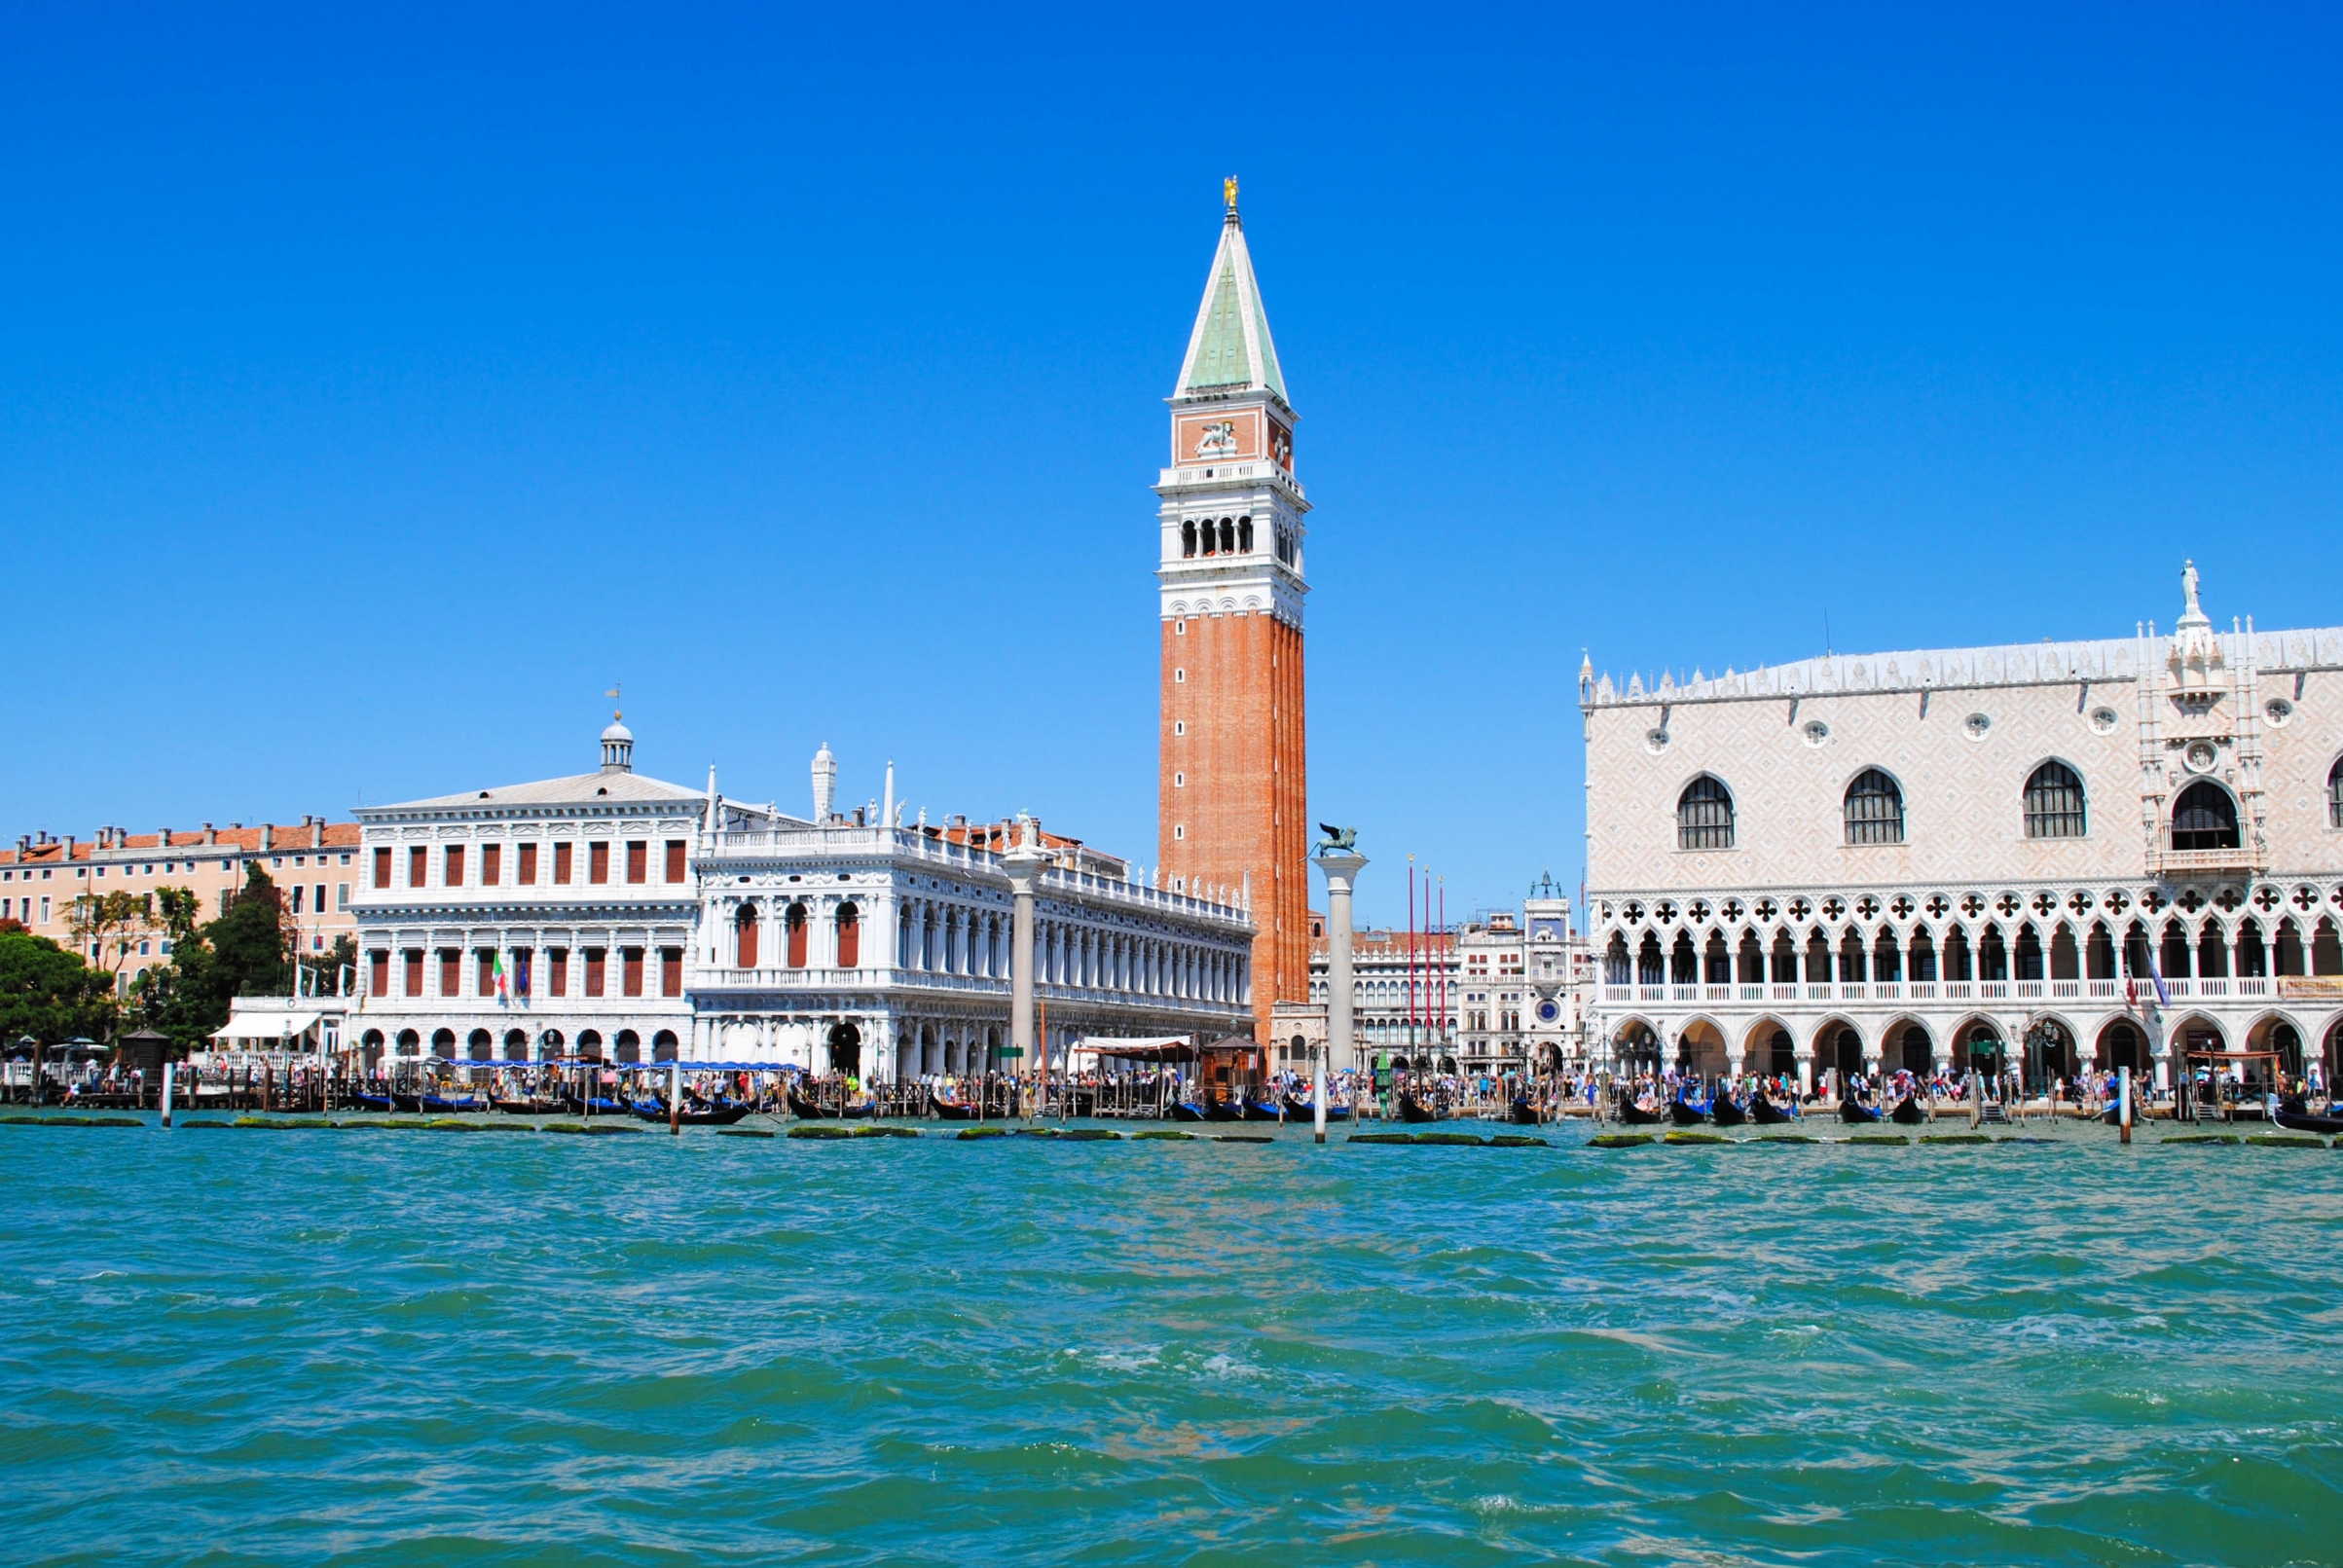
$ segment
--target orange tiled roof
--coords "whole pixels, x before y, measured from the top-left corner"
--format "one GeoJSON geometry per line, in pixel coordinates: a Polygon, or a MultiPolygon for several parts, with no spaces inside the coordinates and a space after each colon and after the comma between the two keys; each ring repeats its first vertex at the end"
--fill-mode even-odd
{"type": "MultiPolygon", "coordinates": [[[[202,830],[171,831],[166,842],[161,833],[128,834],[108,851],[168,851],[214,848],[257,854],[261,852],[262,827],[218,828],[214,844],[206,846],[202,830]]],[[[273,841],[269,853],[303,853],[314,849],[355,849],[362,839],[357,822],[325,823],[322,844],[311,845],[311,826],[304,824],[270,824],[273,841]]],[[[67,861],[90,861],[101,847],[91,839],[79,839],[30,846],[21,852],[13,846],[0,850],[0,864],[61,864],[67,861]]]]}

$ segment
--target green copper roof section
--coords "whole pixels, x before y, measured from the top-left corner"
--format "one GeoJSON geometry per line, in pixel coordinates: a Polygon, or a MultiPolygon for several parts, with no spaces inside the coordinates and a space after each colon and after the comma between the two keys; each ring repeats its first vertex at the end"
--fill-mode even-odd
{"type": "Polygon", "coordinates": [[[1245,320],[1233,258],[1225,245],[1222,254],[1223,265],[1205,310],[1201,335],[1190,358],[1190,370],[1183,390],[1249,383],[1253,378],[1246,341],[1245,320]]]}
{"type": "Polygon", "coordinates": [[[1205,294],[1174,395],[1211,391],[1268,390],[1285,401],[1287,392],[1241,226],[1232,211],[1226,221],[1205,294]]]}

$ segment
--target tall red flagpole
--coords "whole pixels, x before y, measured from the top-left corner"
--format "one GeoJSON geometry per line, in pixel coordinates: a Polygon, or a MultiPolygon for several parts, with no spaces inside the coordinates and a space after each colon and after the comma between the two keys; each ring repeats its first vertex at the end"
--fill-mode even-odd
{"type": "Polygon", "coordinates": [[[1409,896],[1407,966],[1409,1045],[1411,1052],[1415,1044],[1414,1028],[1416,1022],[1415,972],[1415,870],[1410,854],[1409,871],[1409,896]]]}

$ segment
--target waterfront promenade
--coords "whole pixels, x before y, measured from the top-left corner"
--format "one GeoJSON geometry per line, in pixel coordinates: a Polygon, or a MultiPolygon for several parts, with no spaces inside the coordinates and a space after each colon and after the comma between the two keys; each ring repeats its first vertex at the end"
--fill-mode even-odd
{"type": "Polygon", "coordinates": [[[1576,1125],[1530,1149],[1311,1147],[1298,1129],[1267,1145],[1021,1138],[585,1138],[0,1126],[8,1345],[0,1365],[17,1562],[1017,1562],[1723,1560],[1757,1562],[2290,1562],[2329,1556],[2343,1469],[2343,1377],[2328,1352],[2343,1161],[2333,1149],[2115,1141],[2111,1129],[2063,1126],[2023,1144],[1587,1148],[1576,1125]]]}

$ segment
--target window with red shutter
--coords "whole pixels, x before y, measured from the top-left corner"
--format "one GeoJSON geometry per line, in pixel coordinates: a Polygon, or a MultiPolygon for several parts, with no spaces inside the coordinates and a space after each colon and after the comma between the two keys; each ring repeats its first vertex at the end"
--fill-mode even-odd
{"type": "Polygon", "coordinates": [[[546,956],[546,976],[547,994],[553,998],[565,998],[567,994],[568,950],[561,948],[550,948],[546,956]]]}
{"type": "Polygon", "coordinates": [[[837,966],[849,969],[859,966],[859,914],[855,904],[847,903],[840,906],[837,917],[837,966]]]}
{"type": "Polygon", "coordinates": [[[378,999],[388,996],[389,976],[389,954],[387,950],[374,950],[371,954],[371,994],[378,999]]]}
{"type": "Polygon", "coordinates": [[[595,842],[588,846],[589,854],[588,882],[596,886],[608,883],[609,859],[609,845],[605,842],[595,842]]]}
{"type": "Polygon", "coordinates": [[[501,879],[501,845],[488,845],[483,847],[480,862],[480,880],[483,887],[498,886],[501,879]]]}
{"type": "Polygon", "coordinates": [[[476,950],[477,968],[476,973],[477,990],[475,994],[484,998],[494,996],[494,966],[495,954],[493,949],[476,950]]]}
{"type": "Polygon", "coordinates": [[[555,885],[570,885],[572,878],[573,845],[565,842],[555,845],[553,864],[555,885]]]}
{"type": "Polygon", "coordinates": [[[461,979],[460,971],[461,954],[459,949],[442,949],[440,953],[440,996],[445,997],[457,997],[460,995],[461,979]]]}
{"type": "Polygon", "coordinates": [[[661,996],[671,998],[680,997],[682,993],[682,950],[678,948],[662,948],[661,953],[661,996]]]}
{"type": "Polygon", "coordinates": [[[373,885],[378,889],[387,889],[391,886],[392,866],[392,851],[387,847],[378,847],[374,853],[374,874],[373,885]]]}
{"type": "Polygon", "coordinates": [[[644,884],[647,880],[647,843],[643,841],[628,841],[626,845],[626,881],[630,884],[644,884]]]}
{"type": "Polygon", "coordinates": [[[631,947],[622,950],[622,975],[623,995],[627,997],[641,997],[642,993],[644,949],[631,947]]]}
{"type": "Polygon", "coordinates": [[[532,886],[536,883],[537,860],[537,845],[526,843],[518,848],[517,883],[523,886],[532,886]]]}
{"type": "Polygon", "coordinates": [[[600,948],[590,948],[584,951],[584,962],[585,975],[584,995],[591,998],[604,996],[606,950],[600,948]]]}
{"type": "Polygon", "coordinates": [[[447,846],[445,853],[444,875],[443,885],[452,888],[464,886],[465,851],[461,845],[447,846]]]}
{"type": "Polygon", "coordinates": [[[427,885],[427,848],[417,846],[409,850],[408,884],[409,888],[421,888],[427,885]]]}
{"type": "Polygon", "coordinates": [[[807,912],[803,904],[791,904],[787,911],[786,920],[787,962],[789,967],[805,967],[807,960],[807,912]]]}
{"type": "Polygon", "coordinates": [[[671,884],[682,883],[687,879],[686,855],[686,840],[669,840],[666,844],[666,869],[665,880],[671,884]]]}
{"type": "Polygon", "coordinates": [[[424,952],[420,949],[407,949],[404,954],[404,995],[410,998],[418,998],[423,995],[424,967],[424,952]]]}

